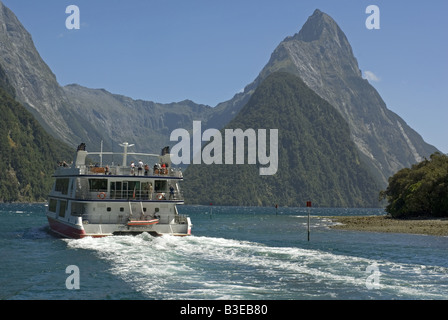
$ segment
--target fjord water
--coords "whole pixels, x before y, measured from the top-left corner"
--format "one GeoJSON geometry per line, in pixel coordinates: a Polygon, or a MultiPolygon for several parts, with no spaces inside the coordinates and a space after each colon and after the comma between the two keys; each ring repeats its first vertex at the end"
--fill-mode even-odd
{"type": "Polygon", "coordinates": [[[1,204],[0,209],[0,299],[134,299],[177,300],[222,299],[237,300],[244,299],[263,300],[300,299],[448,299],[448,237],[344,231],[329,229],[330,221],[324,216],[343,215],[370,215],[385,214],[381,209],[333,209],[311,208],[311,241],[307,242],[307,208],[279,208],[277,214],[275,208],[196,206],[179,206],[179,212],[190,216],[194,224],[192,237],[153,237],[147,234],[78,240],[60,239],[49,233],[45,216],[45,207],[41,204],[1,204]],[[67,290],[66,281],[70,274],[65,271],[70,264],[79,267],[79,290],[67,290]]]}

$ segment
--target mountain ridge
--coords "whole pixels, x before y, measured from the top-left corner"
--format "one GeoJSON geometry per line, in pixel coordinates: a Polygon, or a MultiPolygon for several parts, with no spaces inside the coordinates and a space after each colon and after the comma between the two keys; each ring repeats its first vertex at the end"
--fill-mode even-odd
{"type": "MultiPolygon", "coordinates": [[[[268,62],[254,81],[246,86],[244,92],[236,95],[231,100],[224,102],[217,106],[217,117],[238,113],[253,93],[255,89],[269,74],[279,71],[288,72],[298,76],[313,90],[337,109],[349,123],[353,140],[360,151],[363,159],[370,165],[385,186],[389,177],[401,168],[410,166],[424,157],[428,157],[438,149],[426,143],[420,135],[407,125],[405,121],[395,113],[388,109],[385,103],[377,91],[367,80],[363,78],[349,41],[337,24],[330,16],[317,9],[309,17],[299,32],[284,39],[273,52],[268,62]]],[[[217,123],[216,119],[212,118],[209,123],[217,123]]]]}
{"type": "Polygon", "coordinates": [[[158,151],[162,147],[169,144],[169,137],[168,130],[174,130],[173,126],[185,128],[192,128],[192,118],[197,116],[197,120],[204,120],[204,114],[209,113],[210,107],[187,100],[165,104],[142,100],[111,93],[103,89],[91,89],[75,84],[64,86],[59,85],[55,75],[41,57],[35,46],[31,36],[11,10],[0,1],[0,62],[16,92],[16,99],[32,113],[43,127],[53,136],[75,147],[81,142],[85,142],[91,150],[99,150],[102,140],[106,149],[111,149],[118,144],[128,140],[137,143],[140,150],[158,151]],[[129,130],[129,134],[125,134],[122,130],[113,130],[119,123],[110,114],[125,115],[120,123],[129,130]],[[157,110],[157,118],[151,116],[148,110],[151,105],[157,110]],[[148,129],[144,126],[156,127],[163,129],[163,133],[148,129]],[[102,104],[97,101],[100,94],[106,102],[102,104]],[[163,109],[167,109],[169,117],[163,114],[163,109]],[[128,109],[134,109],[133,113],[125,114],[128,109]],[[137,127],[142,127],[142,133],[138,133],[137,127]],[[93,101],[95,106],[89,106],[93,101]],[[144,114],[144,120],[139,116],[144,114]]]}
{"type": "MultiPolygon", "coordinates": [[[[308,200],[312,200],[315,206],[334,207],[379,207],[378,196],[380,185],[358,156],[358,152],[350,136],[349,126],[337,110],[313,91],[297,76],[284,72],[274,72],[269,75],[257,88],[247,104],[243,107],[235,118],[221,130],[223,137],[225,129],[278,129],[278,170],[274,175],[260,176],[258,170],[259,164],[233,164],[191,165],[185,170],[184,192],[189,204],[207,204],[211,202],[218,205],[271,206],[278,204],[285,206],[303,206],[308,200]]],[[[269,152],[274,150],[271,144],[269,152]]]]}
{"type": "Polygon", "coordinates": [[[115,143],[126,141],[134,143],[144,150],[155,153],[159,152],[161,147],[170,144],[169,139],[170,133],[177,128],[191,129],[193,120],[203,121],[212,110],[209,106],[197,104],[189,100],[164,104],[142,100],[135,100],[127,96],[111,93],[104,89],[91,89],[76,84],[72,84],[63,87],[66,96],[70,99],[72,108],[83,122],[91,124],[95,127],[100,127],[103,131],[101,135],[104,140],[108,142],[110,147],[113,147],[112,136],[115,143]]]}
{"type": "Polygon", "coordinates": [[[26,107],[49,133],[73,146],[85,141],[91,150],[98,149],[102,140],[106,149],[113,149],[116,144],[126,141],[136,144],[140,150],[156,152],[163,146],[171,144],[168,139],[170,131],[177,128],[191,129],[193,120],[203,121],[203,128],[222,128],[238,115],[242,108],[247,104],[258,87],[271,73],[286,72],[298,77],[312,90],[338,110],[350,128],[351,138],[359,151],[360,161],[369,165],[377,178],[385,185],[388,178],[400,168],[410,166],[422,157],[427,157],[437,149],[426,142],[396,114],[389,110],[376,89],[363,78],[349,41],[337,24],[330,16],[316,9],[297,33],[284,39],[273,52],[268,62],[256,78],[230,100],[222,102],[213,108],[186,100],[176,103],[166,104],[134,99],[121,95],[111,93],[103,89],[91,89],[78,85],[59,86],[55,76],[39,55],[29,34],[14,14],[0,2],[0,63],[8,77],[8,82],[15,92],[16,99],[26,107]]]}
{"type": "Polygon", "coordinates": [[[42,59],[35,47],[31,36],[23,26],[12,11],[8,8],[0,1],[0,62],[16,92],[16,99],[30,111],[49,132],[64,139],[69,140],[70,135],[74,133],[66,129],[69,127],[63,116],[62,108],[67,102],[58,83],[54,74],[48,66],[42,59]]]}

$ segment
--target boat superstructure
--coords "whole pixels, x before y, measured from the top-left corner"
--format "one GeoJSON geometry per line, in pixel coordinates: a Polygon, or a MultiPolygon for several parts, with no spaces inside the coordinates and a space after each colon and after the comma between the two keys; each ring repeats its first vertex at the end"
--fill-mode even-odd
{"type": "Polygon", "coordinates": [[[131,153],[127,150],[131,145],[123,142],[122,165],[102,165],[102,156],[117,154],[110,152],[87,152],[85,144],[79,145],[72,164],[60,163],[54,174],[55,181],[48,198],[47,216],[51,230],[65,237],[73,238],[94,237],[100,237],[113,235],[134,234],[145,232],[155,235],[162,235],[166,234],[182,236],[190,235],[192,225],[189,217],[178,213],[176,205],[183,204],[184,200],[178,184],[183,180],[182,171],[171,166],[169,147],[163,148],[161,154],[131,153]],[[149,166],[147,162],[139,161],[126,165],[128,155],[138,156],[146,159],[155,157],[157,162],[153,166],[149,166]],[[100,164],[95,165],[85,164],[91,155],[100,155],[100,164]]]}

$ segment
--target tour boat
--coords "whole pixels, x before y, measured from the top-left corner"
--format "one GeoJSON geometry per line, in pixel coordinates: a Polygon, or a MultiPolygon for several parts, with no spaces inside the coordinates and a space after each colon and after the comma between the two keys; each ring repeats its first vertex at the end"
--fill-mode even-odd
{"type": "Polygon", "coordinates": [[[182,171],[171,166],[171,159],[168,147],[163,148],[161,154],[133,153],[127,151],[128,147],[133,146],[126,142],[119,145],[123,147],[123,153],[101,152],[87,152],[84,142],[79,145],[72,164],[60,163],[54,174],[55,181],[52,189],[48,197],[47,218],[52,231],[64,237],[77,239],[85,237],[101,237],[115,235],[131,235],[146,232],[155,236],[166,235],[186,236],[191,234],[192,223],[189,217],[179,214],[176,206],[184,203],[183,197],[178,184],[183,180],[182,171]],[[142,158],[155,157],[157,162],[153,167],[140,160],[136,164],[126,165],[128,155],[137,156],[142,158]],[[122,165],[102,165],[103,155],[112,155],[119,154],[123,156],[122,165]],[[100,155],[100,164],[89,164],[93,155],[100,155]]]}

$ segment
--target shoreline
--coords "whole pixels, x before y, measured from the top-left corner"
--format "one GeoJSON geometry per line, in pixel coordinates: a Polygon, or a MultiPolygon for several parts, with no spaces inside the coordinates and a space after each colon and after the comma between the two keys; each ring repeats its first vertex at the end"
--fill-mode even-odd
{"type": "Polygon", "coordinates": [[[397,233],[415,234],[437,236],[448,236],[448,218],[408,219],[394,219],[388,216],[330,216],[329,219],[337,224],[330,226],[330,228],[335,229],[357,231],[374,232],[397,233]]]}

